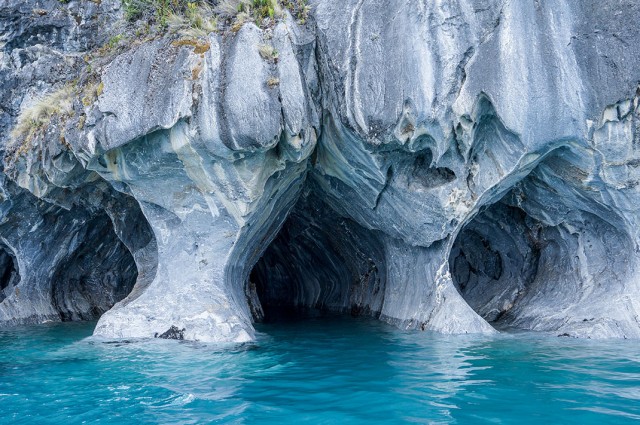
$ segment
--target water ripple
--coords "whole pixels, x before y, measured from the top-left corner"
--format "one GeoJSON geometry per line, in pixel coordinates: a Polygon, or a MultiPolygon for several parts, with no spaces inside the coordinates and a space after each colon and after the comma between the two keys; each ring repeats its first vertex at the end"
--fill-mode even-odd
{"type": "Polygon", "coordinates": [[[257,343],[223,349],[205,344],[158,340],[109,343],[88,337],[93,329],[90,324],[45,325],[0,331],[0,422],[22,424],[71,424],[92,423],[111,424],[294,423],[332,424],[421,423],[572,423],[581,424],[622,423],[640,420],[640,354],[635,341],[587,341],[527,334],[487,336],[450,336],[401,331],[378,322],[347,319],[333,319],[261,326],[257,343]]]}

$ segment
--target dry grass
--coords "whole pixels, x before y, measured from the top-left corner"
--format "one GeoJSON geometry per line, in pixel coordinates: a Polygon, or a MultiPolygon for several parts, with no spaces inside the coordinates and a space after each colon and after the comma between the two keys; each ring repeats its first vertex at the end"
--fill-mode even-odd
{"type": "Polygon", "coordinates": [[[259,47],[259,53],[261,57],[265,60],[270,61],[276,61],[278,57],[278,53],[273,46],[272,46],[268,44],[261,44],[259,47]]]}
{"type": "Polygon", "coordinates": [[[244,5],[250,3],[245,0],[221,0],[218,4],[215,9],[216,13],[224,17],[232,18],[236,16],[237,14],[242,12],[244,5]]]}
{"type": "Polygon", "coordinates": [[[172,12],[167,16],[166,21],[167,26],[170,31],[186,37],[203,38],[209,35],[208,34],[217,30],[217,18],[215,12],[207,3],[201,2],[202,3],[188,2],[185,10],[180,13],[176,12],[172,12]]]}
{"type": "Polygon", "coordinates": [[[74,84],[68,84],[63,87],[53,92],[42,97],[32,105],[22,110],[18,118],[18,122],[11,132],[10,139],[7,149],[8,154],[6,157],[10,162],[14,163],[31,149],[32,143],[37,134],[45,130],[53,118],[57,116],[62,117],[71,115],[73,111],[73,102],[78,94],[74,84]]]}
{"type": "Polygon", "coordinates": [[[275,77],[272,77],[267,80],[267,85],[271,88],[273,88],[279,85],[280,83],[279,79],[275,77]]]}
{"type": "Polygon", "coordinates": [[[18,118],[18,122],[11,133],[11,140],[16,141],[30,136],[37,130],[47,125],[55,115],[69,115],[73,109],[73,101],[76,96],[76,89],[71,85],[67,85],[43,97],[30,106],[22,111],[18,118]]]}
{"type": "Polygon", "coordinates": [[[271,19],[282,16],[282,7],[278,0],[221,0],[215,8],[215,12],[222,17],[227,18],[238,19],[243,13],[246,21],[247,17],[257,22],[261,21],[267,18],[271,19]]]}
{"type": "Polygon", "coordinates": [[[131,22],[146,23],[148,30],[160,36],[167,28],[172,32],[184,36],[201,38],[218,29],[218,18],[224,21],[223,28],[230,28],[234,31],[238,30],[244,22],[253,21],[259,26],[269,26],[283,15],[283,10],[288,9],[302,24],[306,20],[309,10],[306,0],[200,0],[193,1],[182,0],[122,0],[126,19],[131,22]]]}

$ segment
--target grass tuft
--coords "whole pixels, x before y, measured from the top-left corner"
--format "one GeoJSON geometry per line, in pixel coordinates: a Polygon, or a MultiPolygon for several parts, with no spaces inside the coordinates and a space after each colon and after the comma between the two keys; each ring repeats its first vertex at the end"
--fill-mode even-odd
{"type": "Polygon", "coordinates": [[[278,51],[272,46],[268,44],[261,44],[259,47],[259,53],[262,58],[267,61],[272,61],[276,62],[278,58],[278,51]]]}
{"type": "Polygon", "coordinates": [[[38,132],[44,131],[54,117],[58,116],[62,117],[71,115],[73,111],[73,102],[77,95],[76,85],[68,84],[51,93],[44,96],[38,100],[32,105],[22,110],[18,118],[18,122],[11,132],[8,149],[13,152],[12,157],[14,160],[28,152],[32,141],[38,132]]]}
{"type": "Polygon", "coordinates": [[[73,103],[76,93],[75,88],[71,85],[66,85],[60,89],[43,97],[37,101],[31,106],[23,110],[19,116],[18,121],[11,134],[11,139],[16,140],[26,137],[49,123],[54,115],[67,115],[71,113],[73,109],[73,103]]]}

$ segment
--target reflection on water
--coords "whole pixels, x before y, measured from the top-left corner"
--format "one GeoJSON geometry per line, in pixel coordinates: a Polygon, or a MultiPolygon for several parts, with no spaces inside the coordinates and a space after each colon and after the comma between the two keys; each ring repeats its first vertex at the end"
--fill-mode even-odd
{"type": "Polygon", "coordinates": [[[175,423],[190,424],[213,423],[374,423],[625,423],[640,418],[640,343],[632,341],[590,341],[525,334],[489,336],[450,336],[401,331],[378,322],[346,318],[263,325],[257,343],[223,349],[198,343],[159,340],[110,343],[90,338],[92,324],[62,324],[0,330],[0,423],[94,423],[175,423]]]}

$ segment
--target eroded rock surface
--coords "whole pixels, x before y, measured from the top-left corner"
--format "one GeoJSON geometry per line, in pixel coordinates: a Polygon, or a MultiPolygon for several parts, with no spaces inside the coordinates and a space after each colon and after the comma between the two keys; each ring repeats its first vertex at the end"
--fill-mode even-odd
{"type": "Polygon", "coordinates": [[[190,40],[171,35],[135,42],[101,70],[94,99],[75,101],[64,119],[53,119],[26,145],[17,149],[8,132],[41,91],[56,88],[63,79],[53,73],[54,55],[73,69],[76,58],[106,41],[83,33],[83,22],[101,22],[107,34],[115,34],[123,21],[118,2],[106,1],[83,9],[75,20],[80,3],[38,2],[38,12],[6,0],[0,6],[7,11],[0,81],[30,72],[47,78],[22,77],[2,90],[2,140],[6,149],[0,252],[0,323],[101,317],[94,333],[106,337],[157,337],[222,342],[245,342],[254,338],[253,321],[329,311],[373,316],[402,327],[451,333],[490,332],[510,327],[587,337],[640,337],[640,289],[638,285],[640,122],[638,91],[640,6],[630,0],[614,5],[605,2],[423,1],[314,1],[308,22],[300,25],[289,13],[262,28],[249,21],[236,29],[190,40]],[[48,33],[37,26],[60,26],[48,33]]]}

